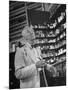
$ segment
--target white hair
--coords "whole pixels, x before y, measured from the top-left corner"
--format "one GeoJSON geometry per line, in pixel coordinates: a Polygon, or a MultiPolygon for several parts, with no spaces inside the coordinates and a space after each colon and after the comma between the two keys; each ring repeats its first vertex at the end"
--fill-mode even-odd
{"type": "Polygon", "coordinates": [[[25,36],[28,32],[27,31],[33,32],[31,31],[33,31],[32,28],[33,30],[32,26],[28,27],[30,26],[25,26],[23,30],[22,31],[22,36],[25,37],[25,36]]]}

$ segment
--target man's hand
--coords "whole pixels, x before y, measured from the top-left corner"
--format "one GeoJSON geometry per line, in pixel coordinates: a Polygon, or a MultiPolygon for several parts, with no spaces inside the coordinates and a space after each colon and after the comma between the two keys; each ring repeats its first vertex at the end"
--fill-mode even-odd
{"type": "Polygon", "coordinates": [[[39,68],[44,68],[42,67],[46,66],[45,60],[41,60],[37,62],[36,63],[36,67],[39,68]]]}

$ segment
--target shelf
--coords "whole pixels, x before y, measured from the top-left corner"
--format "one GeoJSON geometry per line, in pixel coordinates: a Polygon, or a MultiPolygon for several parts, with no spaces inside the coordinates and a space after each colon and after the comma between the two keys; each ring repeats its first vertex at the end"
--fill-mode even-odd
{"type": "Polygon", "coordinates": [[[65,29],[61,31],[60,32],[60,33],[55,36],[55,38],[59,37],[63,32],[66,32],[66,29],[65,29]]]}
{"type": "Polygon", "coordinates": [[[61,60],[63,61],[57,61],[56,63],[52,64],[51,65],[55,66],[60,64],[66,62],[66,60],[61,60]]]}
{"type": "Polygon", "coordinates": [[[42,30],[46,30],[46,28],[32,28],[37,31],[42,30]]]}
{"type": "Polygon", "coordinates": [[[54,41],[53,43],[47,43],[49,42],[45,43],[38,43],[34,45],[41,45],[39,46],[48,45],[55,45],[54,41]]]}
{"type": "Polygon", "coordinates": [[[65,23],[66,21],[66,16],[64,16],[63,20],[59,23],[58,24],[55,28],[56,30],[59,26],[60,28],[60,25],[65,23]]]}
{"type": "Polygon", "coordinates": [[[54,56],[51,56],[47,57],[43,57],[43,59],[47,59],[54,58],[54,56]]]}
{"type": "Polygon", "coordinates": [[[66,50],[63,50],[64,52],[58,54],[58,56],[62,55],[62,54],[66,53],[66,50]]]}
{"type": "Polygon", "coordinates": [[[64,36],[64,37],[56,41],[56,44],[60,42],[62,42],[62,40],[66,40],[66,36],[64,36]]]}
{"type": "Polygon", "coordinates": [[[67,52],[65,52],[61,54],[56,56],[56,57],[60,57],[67,54],[65,53],[67,52]]]}
{"type": "Polygon", "coordinates": [[[54,58],[58,57],[61,57],[62,55],[66,55],[66,52],[63,53],[59,55],[55,56],[43,57],[43,59],[48,59],[56,57],[54,58]]]}
{"type": "Polygon", "coordinates": [[[12,16],[17,14],[20,13],[21,10],[22,12],[25,11],[25,7],[21,7],[21,8],[15,10],[10,12],[10,13],[12,16]]]}
{"type": "Polygon", "coordinates": [[[19,34],[20,35],[10,38],[9,39],[10,43],[11,42],[16,40],[17,42],[17,40],[22,38],[23,37],[19,34]]]}
{"type": "Polygon", "coordinates": [[[20,15],[26,13],[25,8],[24,10],[11,14],[10,14],[9,18],[12,19],[12,18],[20,15]]]}
{"type": "MultiPolygon", "coordinates": [[[[49,36],[43,37],[36,37],[36,39],[46,39],[44,38],[49,39],[54,39],[58,37],[64,32],[66,32],[66,29],[63,30],[58,34],[56,36],[52,36],[48,37],[49,36]]],[[[37,29],[40,30],[42,29],[37,29]]]]}
{"type": "Polygon", "coordinates": [[[46,39],[46,37],[36,37],[36,39],[46,39]]]}
{"type": "Polygon", "coordinates": [[[62,25],[60,24],[64,24],[66,21],[66,15],[63,20],[59,23],[57,24],[55,28],[50,29],[48,30],[53,30],[54,31],[62,25]]]}
{"type": "Polygon", "coordinates": [[[14,5],[10,5],[10,12],[14,11],[20,8],[25,6],[25,3],[21,2],[18,2],[14,5]]]}
{"type": "MultiPolygon", "coordinates": [[[[54,43],[39,43],[34,45],[34,46],[38,46],[39,45],[39,46],[50,45],[57,45],[54,43]]],[[[65,47],[66,49],[66,42],[65,44],[57,48],[53,49],[46,49],[49,50],[54,50],[58,51],[60,48],[64,48],[65,47]]]]}
{"type": "Polygon", "coordinates": [[[57,51],[62,48],[66,48],[66,44],[65,44],[57,48],[54,49],[57,51]]]}
{"type": "Polygon", "coordinates": [[[23,27],[27,25],[26,21],[25,23],[24,21],[23,25],[16,26],[8,31],[11,33],[13,33],[20,29],[20,30],[24,28],[23,27]]]}
{"type": "Polygon", "coordinates": [[[47,37],[45,38],[52,40],[50,39],[55,39],[57,37],[53,36],[49,36],[51,37],[47,37]]]}
{"type": "Polygon", "coordinates": [[[13,33],[9,35],[11,38],[17,36],[17,35],[21,35],[22,30],[18,30],[20,31],[13,33]]]}
{"type": "Polygon", "coordinates": [[[48,49],[44,50],[46,49],[41,50],[47,52],[51,51],[55,51],[55,49],[48,49]]]}
{"type": "Polygon", "coordinates": [[[47,40],[51,39],[49,40],[54,39],[56,38],[52,36],[53,37],[49,36],[51,37],[36,37],[36,39],[49,39],[47,40]]]}
{"type": "Polygon", "coordinates": [[[17,28],[17,27],[22,25],[22,27],[24,23],[28,23],[27,22],[25,19],[23,22],[15,24],[9,27],[10,29],[13,28],[13,29],[17,28]]]}
{"type": "Polygon", "coordinates": [[[10,37],[19,33],[21,33],[22,29],[21,27],[21,29],[17,29],[17,31],[16,32],[12,32],[8,35],[10,35],[10,37]]]}
{"type": "Polygon", "coordinates": [[[26,16],[26,13],[19,15],[12,18],[9,20],[11,21],[18,18],[25,16],[26,16]]]}
{"type": "Polygon", "coordinates": [[[51,51],[55,51],[55,52],[62,48],[66,48],[66,44],[62,45],[61,47],[53,49],[43,49],[41,50],[47,52],[51,51]]]}

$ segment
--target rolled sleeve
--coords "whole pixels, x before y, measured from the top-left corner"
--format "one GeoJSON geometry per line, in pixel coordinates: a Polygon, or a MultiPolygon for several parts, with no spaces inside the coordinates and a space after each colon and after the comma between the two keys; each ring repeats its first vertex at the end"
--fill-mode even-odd
{"type": "Polygon", "coordinates": [[[15,71],[19,69],[20,68],[25,67],[25,63],[23,54],[20,49],[16,52],[15,57],[15,71]]]}
{"type": "MultiPolygon", "coordinates": [[[[16,53],[15,58],[15,76],[19,79],[25,79],[33,76],[37,74],[37,72],[36,65],[34,64],[32,64],[28,66],[26,66],[25,61],[25,55],[23,55],[23,52],[22,54],[20,50],[16,53]]],[[[28,59],[28,58],[27,57],[27,59],[28,59]]]]}

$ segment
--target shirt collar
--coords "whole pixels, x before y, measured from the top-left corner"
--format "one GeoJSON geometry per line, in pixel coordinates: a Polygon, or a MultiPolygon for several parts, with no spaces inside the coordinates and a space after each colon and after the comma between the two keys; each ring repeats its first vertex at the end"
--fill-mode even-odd
{"type": "Polygon", "coordinates": [[[22,40],[21,43],[22,45],[26,45],[25,46],[30,48],[31,50],[32,48],[32,47],[26,40],[22,40]]]}

